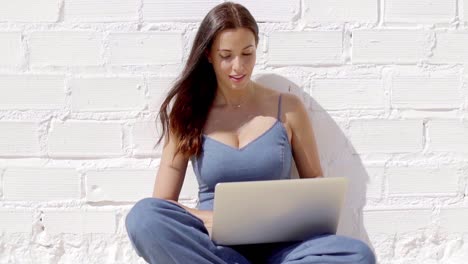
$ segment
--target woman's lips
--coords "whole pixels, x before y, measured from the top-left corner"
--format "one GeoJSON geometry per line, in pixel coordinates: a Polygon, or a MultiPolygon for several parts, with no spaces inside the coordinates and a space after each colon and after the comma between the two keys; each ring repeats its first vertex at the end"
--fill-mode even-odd
{"type": "Polygon", "coordinates": [[[229,77],[232,81],[237,82],[239,82],[243,80],[245,76],[246,75],[230,75],[229,77]]]}

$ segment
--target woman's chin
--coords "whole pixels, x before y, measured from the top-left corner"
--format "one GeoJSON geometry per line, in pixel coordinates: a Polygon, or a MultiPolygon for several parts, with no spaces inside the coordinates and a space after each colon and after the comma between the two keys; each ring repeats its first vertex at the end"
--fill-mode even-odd
{"type": "Polygon", "coordinates": [[[246,78],[240,82],[230,81],[230,85],[229,86],[233,89],[237,89],[235,90],[241,89],[245,89],[247,88],[249,83],[249,79],[247,77],[243,77],[246,78]]]}

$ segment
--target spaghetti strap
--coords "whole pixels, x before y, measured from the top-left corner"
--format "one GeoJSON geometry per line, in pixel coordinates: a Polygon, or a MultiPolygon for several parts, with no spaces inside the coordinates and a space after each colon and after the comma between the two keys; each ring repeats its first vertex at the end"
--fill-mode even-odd
{"type": "Polygon", "coordinates": [[[278,108],[277,119],[281,121],[280,116],[281,118],[281,101],[282,95],[280,92],[278,103],[278,108]]]}

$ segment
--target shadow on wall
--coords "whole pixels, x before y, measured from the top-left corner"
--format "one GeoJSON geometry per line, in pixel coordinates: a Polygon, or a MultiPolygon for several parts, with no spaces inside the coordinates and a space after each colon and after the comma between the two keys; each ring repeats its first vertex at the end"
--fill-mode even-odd
{"type": "MultiPolygon", "coordinates": [[[[348,178],[349,182],[348,190],[337,233],[363,240],[371,246],[369,238],[363,224],[363,214],[362,210],[366,202],[366,187],[369,180],[369,177],[360,158],[351,144],[340,128],[328,113],[309,95],[303,91],[303,89],[293,82],[281,76],[274,74],[258,74],[252,78],[257,82],[263,85],[282,92],[295,94],[302,99],[309,112],[309,118],[311,119],[317,142],[320,159],[325,178],[326,177],[344,177],[348,178]]],[[[294,163],[292,177],[297,179],[298,173],[294,163]]]]}

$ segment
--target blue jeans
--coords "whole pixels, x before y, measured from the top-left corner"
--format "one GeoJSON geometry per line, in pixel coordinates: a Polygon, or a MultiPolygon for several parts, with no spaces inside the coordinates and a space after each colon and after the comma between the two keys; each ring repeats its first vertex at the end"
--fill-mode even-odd
{"type": "Polygon", "coordinates": [[[150,264],[187,264],[191,263],[198,264],[235,264],[265,263],[290,264],[336,263],[360,263],[364,264],[375,263],[375,256],[368,246],[359,240],[337,235],[326,235],[316,236],[300,242],[287,242],[249,245],[225,246],[218,245],[211,240],[202,220],[190,213],[180,206],[162,199],[152,198],[144,198],[136,203],[130,211],[126,218],[125,224],[131,242],[138,255],[144,258],[150,264]]]}

